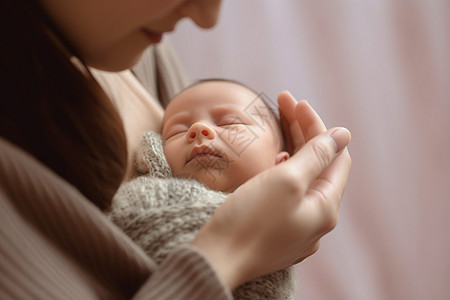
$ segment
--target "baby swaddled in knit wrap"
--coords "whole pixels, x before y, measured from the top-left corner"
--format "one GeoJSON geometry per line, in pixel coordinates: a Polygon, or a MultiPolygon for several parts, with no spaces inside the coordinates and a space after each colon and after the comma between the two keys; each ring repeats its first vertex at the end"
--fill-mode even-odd
{"type": "MultiPolygon", "coordinates": [[[[157,133],[147,132],[142,139],[141,159],[137,163],[137,169],[142,175],[122,185],[113,200],[111,209],[108,214],[110,219],[115,223],[139,245],[152,258],[159,264],[177,245],[191,242],[197,233],[228,195],[227,194],[209,189],[200,183],[194,180],[174,178],[164,155],[161,138],[157,133]]],[[[233,293],[234,299],[293,299],[295,285],[292,268],[288,268],[250,281],[236,289],[233,293]]]]}

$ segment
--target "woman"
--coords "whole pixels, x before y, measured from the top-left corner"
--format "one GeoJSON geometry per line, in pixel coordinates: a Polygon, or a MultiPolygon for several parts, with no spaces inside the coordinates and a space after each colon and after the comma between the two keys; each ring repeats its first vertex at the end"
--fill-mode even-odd
{"type": "Polygon", "coordinates": [[[158,267],[120,231],[106,220],[100,211],[107,209],[113,195],[127,173],[128,150],[134,152],[128,131],[126,137],[120,115],[85,66],[89,65],[102,70],[117,71],[127,69],[137,62],[145,48],[160,41],[164,32],[172,31],[179,20],[187,17],[203,28],[210,28],[217,23],[221,0],[114,1],[60,0],[1,1],[2,45],[1,49],[3,94],[0,110],[1,137],[0,166],[1,233],[3,238],[0,250],[2,256],[0,298],[91,298],[226,299],[231,297],[230,291],[248,280],[286,267],[301,261],[316,251],[321,237],[335,226],[340,201],[350,168],[350,158],[345,148],[351,138],[348,131],[341,128],[327,130],[313,110],[303,102],[297,104],[289,93],[281,93],[279,99],[286,137],[293,156],[290,160],[253,178],[231,195],[199,233],[191,244],[177,249],[158,267]]]}

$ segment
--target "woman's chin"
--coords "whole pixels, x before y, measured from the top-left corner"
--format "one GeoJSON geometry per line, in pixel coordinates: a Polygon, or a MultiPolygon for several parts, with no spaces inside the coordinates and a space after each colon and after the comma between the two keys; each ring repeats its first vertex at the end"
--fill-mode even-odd
{"type": "Polygon", "coordinates": [[[112,72],[118,72],[126,70],[131,68],[137,64],[141,58],[145,49],[139,53],[135,55],[123,56],[119,58],[113,57],[108,58],[106,55],[100,58],[85,59],[86,64],[92,67],[103,71],[112,72]]]}

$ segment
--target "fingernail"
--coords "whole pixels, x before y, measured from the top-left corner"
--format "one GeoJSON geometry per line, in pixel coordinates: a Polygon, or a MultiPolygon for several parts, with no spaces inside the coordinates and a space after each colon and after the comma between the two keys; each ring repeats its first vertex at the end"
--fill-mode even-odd
{"type": "Polygon", "coordinates": [[[332,138],[335,143],[336,147],[336,152],[339,152],[347,146],[350,141],[351,137],[350,132],[345,128],[340,127],[333,130],[329,135],[332,138]]]}

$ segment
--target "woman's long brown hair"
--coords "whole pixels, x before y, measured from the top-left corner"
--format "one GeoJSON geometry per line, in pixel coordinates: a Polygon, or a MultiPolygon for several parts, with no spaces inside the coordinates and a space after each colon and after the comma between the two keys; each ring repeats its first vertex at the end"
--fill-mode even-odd
{"type": "Polygon", "coordinates": [[[115,108],[95,80],[84,75],[73,65],[64,49],[71,49],[70,45],[55,39],[58,35],[55,30],[49,30],[52,26],[40,9],[37,0],[0,0],[0,74],[0,135],[27,151],[80,190],[86,197],[100,208],[105,210],[109,205],[113,195],[123,179],[127,161],[126,139],[121,119],[115,108]]]}

